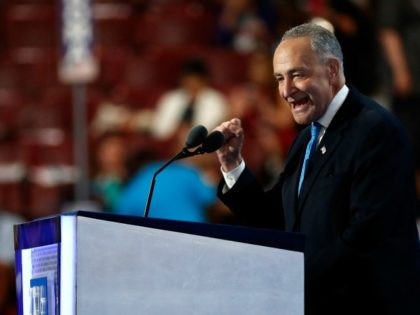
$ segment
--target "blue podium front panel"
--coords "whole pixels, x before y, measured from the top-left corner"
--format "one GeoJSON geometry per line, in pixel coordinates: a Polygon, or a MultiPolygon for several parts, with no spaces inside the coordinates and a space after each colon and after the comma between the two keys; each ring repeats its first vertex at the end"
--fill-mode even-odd
{"type": "Polygon", "coordinates": [[[15,249],[18,303],[18,314],[25,314],[54,315],[59,314],[59,291],[60,287],[59,283],[60,279],[59,275],[60,265],[60,217],[55,217],[35,221],[15,226],[15,249]]]}

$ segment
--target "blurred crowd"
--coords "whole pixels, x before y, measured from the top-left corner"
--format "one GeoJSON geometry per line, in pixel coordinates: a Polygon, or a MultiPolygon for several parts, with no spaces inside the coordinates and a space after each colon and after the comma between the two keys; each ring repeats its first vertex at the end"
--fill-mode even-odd
{"type": "MultiPolygon", "coordinates": [[[[248,151],[243,152],[246,162],[265,186],[271,185],[282,168],[285,156],[298,130],[285,103],[279,98],[272,72],[272,52],[284,31],[290,27],[306,21],[318,23],[334,31],[343,48],[345,70],[348,83],[379,101],[403,121],[412,139],[417,166],[417,189],[420,198],[419,144],[420,83],[420,0],[167,0],[97,0],[92,2],[93,22],[95,41],[92,48],[100,66],[98,78],[87,85],[86,107],[90,164],[89,184],[90,194],[88,209],[120,214],[143,215],[152,174],[160,165],[182,149],[188,131],[197,124],[205,125],[209,131],[222,121],[238,116],[245,126],[248,151]]],[[[0,314],[14,314],[13,282],[12,224],[62,212],[71,208],[74,203],[74,185],[78,175],[73,156],[72,122],[72,87],[58,81],[57,70],[60,58],[59,2],[50,0],[5,0],[0,2],[0,307],[0,314]]],[[[214,155],[205,155],[174,163],[158,177],[150,214],[154,217],[214,223],[236,223],[227,210],[216,199],[215,191],[219,176],[219,167],[214,155]]]]}

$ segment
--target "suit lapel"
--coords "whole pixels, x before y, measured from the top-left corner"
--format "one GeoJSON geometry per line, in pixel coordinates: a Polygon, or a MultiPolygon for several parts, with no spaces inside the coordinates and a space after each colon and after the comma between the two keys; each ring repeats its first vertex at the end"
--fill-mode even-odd
{"type": "Polygon", "coordinates": [[[301,136],[299,136],[288,154],[283,173],[286,179],[286,183],[283,187],[282,191],[283,199],[283,205],[287,230],[291,230],[296,220],[297,205],[297,187],[298,183],[300,166],[302,163],[304,152],[306,145],[310,137],[309,130],[308,128],[302,131],[301,136]]]}

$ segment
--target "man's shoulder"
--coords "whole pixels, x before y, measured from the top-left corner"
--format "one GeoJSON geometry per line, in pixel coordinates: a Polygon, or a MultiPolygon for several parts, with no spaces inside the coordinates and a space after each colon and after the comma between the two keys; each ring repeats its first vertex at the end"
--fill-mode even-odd
{"type": "Polygon", "coordinates": [[[403,130],[402,124],[395,115],[382,105],[373,99],[361,93],[354,89],[350,89],[351,93],[349,95],[350,106],[354,106],[354,103],[356,103],[360,106],[360,110],[355,117],[355,122],[357,122],[359,127],[362,131],[366,132],[366,129],[370,130],[380,128],[382,128],[384,132],[389,131],[394,132],[403,130]]]}

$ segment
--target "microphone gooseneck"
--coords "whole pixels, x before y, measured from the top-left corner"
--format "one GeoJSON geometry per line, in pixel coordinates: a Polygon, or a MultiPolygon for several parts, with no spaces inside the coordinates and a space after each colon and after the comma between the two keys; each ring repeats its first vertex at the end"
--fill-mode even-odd
{"type": "Polygon", "coordinates": [[[190,156],[188,155],[189,151],[185,148],[175,156],[160,167],[153,175],[148,195],[148,197],[144,212],[144,217],[147,218],[149,214],[151,202],[153,195],[156,179],[157,175],[173,162],[176,160],[184,158],[190,156]]]}

